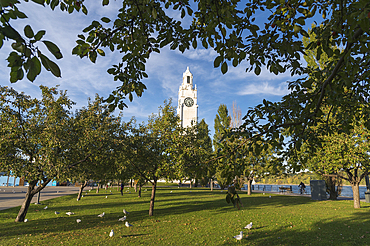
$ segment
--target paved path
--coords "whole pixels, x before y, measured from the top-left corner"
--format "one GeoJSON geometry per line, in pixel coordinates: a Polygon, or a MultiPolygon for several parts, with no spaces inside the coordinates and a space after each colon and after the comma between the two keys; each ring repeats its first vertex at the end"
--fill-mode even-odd
{"type": "MultiPolygon", "coordinates": [[[[24,200],[26,192],[28,187],[20,186],[12,187],[8,187],[0,186],[0,210],[2,210],[14,207],[21,206],[24,200]]],[[[78,193],[80,187],[70,186],[48,186],[41,191],[40,202],[46,200],[51,199],[65,195],[74,194],[78,193]]],[[[31,203],[37,202],[37,195],[35,195],[32,200],[31,203]]]]}
{"type": "MultiPolygon", "coordinates": [[[[3,210],[14,207],[21,206],[24,200],[27,189],[27,187],[21,186],[12,187],[8,187],[0,186],[0,210],[3,210]]],[[[41,193],[40,201],[51,199],[65,195],[74,194],[78,193],[80,187],[70,186],[48,186],[42,190],[41,193]]],[[[273,192],[269,191],[253,190],[252,193],[272,193],[281,195],[300,196],[311,197],[310,195],[304,194],[302,195],[294,193],[284,192],[273,192]]],[[[353,197],[338,197],[338,200],[353,200],[353,197]]],[[[32,198],[31,204],[37,202],[37,195],[32,198]]],[[[361,199],[361,202],[365,202],[365,199],[361,199]]],[[[247,192],[244,189],[243,192],[247,192]]]]}

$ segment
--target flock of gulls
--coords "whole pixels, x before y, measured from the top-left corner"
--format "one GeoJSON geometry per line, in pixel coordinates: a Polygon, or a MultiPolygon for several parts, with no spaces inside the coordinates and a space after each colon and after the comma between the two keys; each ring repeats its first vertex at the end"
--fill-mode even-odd
{"type": "MultiPolygon", "coordinates": [[[[126,220],[129,213],[127,210],[123,209],[124,216],[117,220],[122,222],[125,221],[125,227],[130,227],[134,226],[127,221],[124,220],[126,220]]],[[[73,212],[68,211],[70,212],[66,212],[66,215],[70,216],[76,214],[73,212]]],[[[112,229],[109,234],[109,237],[113,237],[114,235],[114,230],[112,229]]],[[[96,216],[101,218],[105,216],[105,212],[102,213],[96,216]]],[[[78,223],[80,223],[83,221],[80,219],[76,219],[77,224],[78,223]]],[[[55,215],[59,215],[60,213],[61,212],[55,211],[55,215]]],[[[44,210],[48,209],[48,206],[46,206],[43,208],[44,210]]],[[[28,222],[28,219],[25,219],[24,222],[28,222]]],[[[112,191],[110,191],[110,194],[112,194],[112,191]]],[[[104,197],[107,198],[108,198],[108,196],[104,197]]],[[[38,204],[40,203],[36,203],[34,204],[38,204]]],[[[90,188],[89,193],[91,190],[90,188]]],[[[79,201],[79,199],[76,200],[79,201]]],[[[86,194],[87,196],[87,193],[86,194]]],[[[83,195],[82,196],[83,198],[83,195]]]]}
{"type": "MultiPolygon", "coordinates": [[[[118,221],[125,221],[125,226],[128,227],[132,227],[133,225],[126,221],[125,220],[127,219],[127,215],[130,213],[124,209],[123,208],[123,213],[126,215],[118,219],[118,221]]],[[[66,215],[70,216],[76,214],[73,212],[68,211],[70,212],[66,212],[66,215]]],[[[114,235],[114,230],[112,229],[109,234],[110,237],[113,237],[114,235]]],[[[105,212],[102,213],[97,216],[101,218],[105,216],[105,212]]],[[[76,219],[77,224],[78,223],[80,223],[83,221],[80,219],[76,219]]],[[[57,215],[61,213],[57,211],[53,212],[57,215]]],[[[48,206],[46,206],[43,208],[44,210],[48,209],[48,206]]],[[[28,222],[28,219],[25,219],[24,222],[28,222]]]]}

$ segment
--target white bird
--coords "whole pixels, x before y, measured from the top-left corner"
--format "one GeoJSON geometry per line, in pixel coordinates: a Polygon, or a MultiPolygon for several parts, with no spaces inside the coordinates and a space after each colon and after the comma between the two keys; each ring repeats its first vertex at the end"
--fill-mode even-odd
{"type": "Polygon", "coordinates": [[[14,189],[13,191],[12,189],[12,193],[15,193],[14,189]]]}
{"type": "Polygon", "coordinates": [[[72,212],[68,212],[65,214],[70,215],[68,216],[75,214],[72,212]]]}
{"type": "Polygon", "coordinates": [[[81,222],[81,219],[77,219],[76,222],[79,223],[81,222]]]}
{"type": "Polygon", "coordinates": [[[28,220],[29,219],[25,219],[24,222],[27,222],[28,220]]]}
{"type": "Polygon", "coordinates": [[[84,197],[84,195],[81,196],[84,197]]]}
{"type": "Polygon", "coordinates": [[[55,213],[56,215],[61,214],[59,212],[55,211],[55,213]]]}
{"type": "Polygon", "coordinates": [[[169,192],[172,193],[172,191],[169,192]]]}
{"type": "Polygon", "coordinates": [[[243,228],[248,229],[250,230],[252,227],[253,223],[251,222],[243,228]]]}
{"type": "Polygon", "coordinates": [[[45,211],[48,207],[46,206],[44,207],[45,211]]]}
{"type": "Polygon", "coordinates": [[[109,236],[112,237],[114,236],[114,233],[113,228],[110,232],[109,236]]]}
{"type": "Polygon", "coordinates": [[[108,198],[108,196],[104,197],[107,198],[108,198]]]}
{"type": "Polygon", "coordinates": [[[124,209],[123,208],[123,213],[127,215],[128,214],[130,213],[124,209]]]}
{"type": "Polygon", "coordinates": [[[243,237],[243,233],[244,232],[240,231],[240,234],[233,237],[237,240],[241,240],[243,237]]]}
{"type": "Polygon", "coordinates": [[[271,195],[268,197],[271,198],[271,195]]]}
{"type": "Polygon", "coordinates": [[[126,221],[125,224],[126,227],[131,227],[134,226],[126,221]]]}
{"type": "Polygon", "coordinates": [[[125,216],[123,217],[118,219],[118,221],[122,221],[126,220],[127,217],[125,216]]]}
{"type": "Polygon", "coordinates": [[[102,217],[106,214],[105,213],[104,211],[103,213],[98,215],[98,217],[102,217]]]}

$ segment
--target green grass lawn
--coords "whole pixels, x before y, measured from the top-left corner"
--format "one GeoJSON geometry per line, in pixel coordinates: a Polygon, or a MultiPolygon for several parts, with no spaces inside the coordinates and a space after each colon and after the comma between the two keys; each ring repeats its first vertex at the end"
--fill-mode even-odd
{"type": "Polygon", "coordinates": [[[99,194],[88,192],[80,201],[76,200],[77,195],[66,196],[42,202],[42,205],[31,204],[27,217],[28,223],[14,223],[19,207],[0,211],[0,245],[140,245],[323,245],[370,245],[370,204],[362,203],[362,209],[353,209],[353,201],[313,201],[306,197],[295,196],[273,195],[270,199],[268,194],[256,193],[251,196],[241,193],[241,197],[244,207],[238,210],[225,202],[225,192],[194,188],[160,187],[157,191],[154,216],[148,217],[149,202],[151,189],[144,190],[140,199],[131,189],[122,196],[116,189],[112,189],[113,194],[106,193],[103,188],[99,194]],[[127,216],[127,221],[134,226],[129,228],[117,219],[123,216],[123,208],[130,212],[127,216]],[[247,236],[240,241],[236,241],[233,237],[241,231],[247,236]],[[243,229],[251,220],[254,226],[251,230],[243,229]],[[116,234],[111,239],[109,233],[112,228],[116,234]],[[105,216],[101,219],[97,215],[105,211],[105,216]],[[75,212],[72,216],[65,215],[69,211],[75,212]],[[53,211],[59,211],[60,215],[55,215],[53,211]],[[75,219],[81,219],[82,223],[77,223],[75,219]],[[49,208],[44,210],[45,205],[49,208]]]}

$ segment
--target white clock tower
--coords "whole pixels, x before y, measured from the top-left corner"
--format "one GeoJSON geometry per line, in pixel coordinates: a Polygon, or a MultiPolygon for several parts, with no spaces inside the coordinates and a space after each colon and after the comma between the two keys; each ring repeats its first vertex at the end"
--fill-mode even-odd
{"type": "Polygon", "coordinates": [[[195,84],[193,88],[193,76],[190,71],[188,66],[187,69],[183,74],[183,80],[181,86],[179,87],[178,100],[178,104],[177,113],[180,118],[182,128],[188,127],[197,124],[198,120],[198,116],[197,93],[197,89],[195,84]]]}

